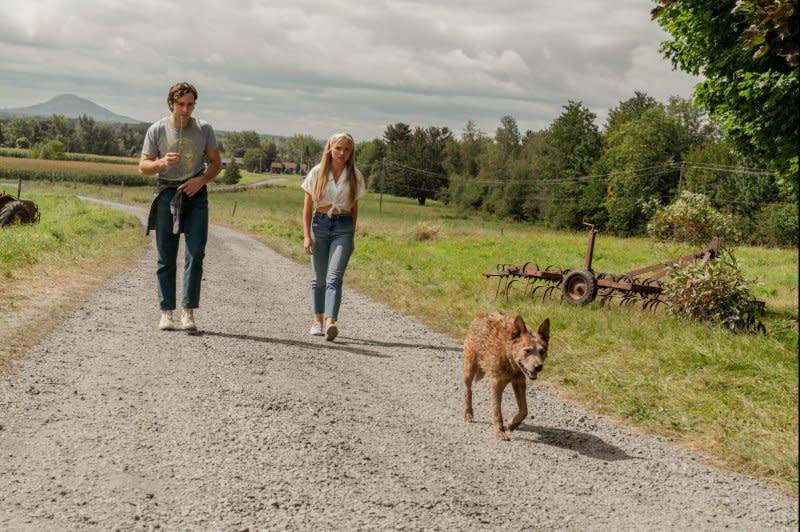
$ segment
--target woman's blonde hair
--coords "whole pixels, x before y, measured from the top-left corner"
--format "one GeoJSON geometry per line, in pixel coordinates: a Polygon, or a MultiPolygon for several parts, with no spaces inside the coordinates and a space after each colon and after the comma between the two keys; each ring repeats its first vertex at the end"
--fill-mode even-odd
{"type": "Polygon", "coordinates": [[[350,144],[351,150],[351,154],[345,166],[347,179],[349,185],[350,201],[351,205],[355,202],[358,191],[358,184],[356,176],[355,163],[355,141],[350,133],[342,132],[333,135],[329,138],[325,145],[317,173],[316,179],[313,190],[312,198],[316,206],[324,195],[332,168],[332,158],[331,151],[334,145],[343,139],[347,140],[350,144]]]}

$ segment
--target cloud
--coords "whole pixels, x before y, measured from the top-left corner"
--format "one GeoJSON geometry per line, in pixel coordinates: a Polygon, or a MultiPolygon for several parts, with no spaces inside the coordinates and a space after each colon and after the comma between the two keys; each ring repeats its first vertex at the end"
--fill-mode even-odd
{"type": "Polygon", "coordinates": [[[387,125],[401,121],[414,126],[447,126],[458,132],[471,119],[484,131],[493,132],[504,115],[514,116],[522,130],[545,128],[570,100],[582,101],[603,120],[608,110],[640,89],[665,102],[670,95],[690,96],[695,79],[671,70],[671,65],[658,54],[658,45],[667,37],[649,17],[649,6],[639,0],[574,0],[570,2],[532,2],[528,0],[462,1],[324,1],[208,0],[182,1],[6,0],[0,26],[0,108],[30,105],[70,91],[119,113],[150,122],[166,113],[165,97],[168,86],[179,80],[191,80],[200,90],[197,113],[219,129],[236,130],[250,129],[279,135],[310,134],[323,138],[335,131],[348,128],[360,139],[379,138],[387,125]]]}

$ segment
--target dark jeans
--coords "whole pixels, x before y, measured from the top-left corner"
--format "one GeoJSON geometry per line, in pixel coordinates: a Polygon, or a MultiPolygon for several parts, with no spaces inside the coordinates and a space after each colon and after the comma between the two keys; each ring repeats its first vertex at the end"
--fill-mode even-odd
{"type": "MultiPolygon", "coordinates": [[[[187,308],[199,308],[200,292],[206,243],[208,235],[208,194],[205,186],[194,197],[184,197],[182,223],[184,238],[185,255],[182,292],[182,307],[187,308]]],[[[170,210],[170,203],[178,189],[170,188],[161,192],[156,201],[156,243],[158,255],[157,273],[159,302],[161,310],[174,310],[176,306],[176,288],[177,258],[180,234],[173,234],[173,219],[170,210]]]]}
{"type": "Polygon", "coordinates": [[[349,215],[336,216],[331,218],[323,213],[315,212],[313,217],[311,230],[313,242],[313,251],[311,259],[312,267],[312,281],[311,285],[312,299],[312,309],[315,314],[322,314],[326,317],[337,318],[342,297],[342,286],[344,273],[353,250],[354,240],[353,217],[349,215]]]}

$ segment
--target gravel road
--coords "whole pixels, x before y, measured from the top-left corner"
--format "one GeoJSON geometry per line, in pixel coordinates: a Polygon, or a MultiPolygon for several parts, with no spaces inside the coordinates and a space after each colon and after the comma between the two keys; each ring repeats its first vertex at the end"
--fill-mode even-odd
{"type": "MultiPolygon", "coordinates": [[[[154,248],[47,336],[0,384],[0,530],[430,530],[797,530],[798,501],[746,478],[716,470],[660,439],[635,434],[535,386],[527,389],[531,415],[506,443],[492,438],[486,381],[476,387],[474,424],[463,423],[460,344],[346,288],[340,319],[340,337],[333,343],[309,335],[308,266],[291,263],[247,235],[212,225],[197,335],[157,331],[154,248]]],[[[507,389],[503,411],[512,412],[512,393],[507,389]]]]}

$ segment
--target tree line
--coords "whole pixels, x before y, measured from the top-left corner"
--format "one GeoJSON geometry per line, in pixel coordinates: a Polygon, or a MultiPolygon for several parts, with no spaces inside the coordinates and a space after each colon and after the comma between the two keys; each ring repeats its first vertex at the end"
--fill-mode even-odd
{"type": "MultiPolygon", "coordinates": [[[[113,124],[97,121],[86,114],[74,119],[55,114],[49,117],[0,117],[0,146],[10,148],[31,149],[36,157],[51,159],[65,158],[67,153],[76,153],[114,156],[139,157],[149,124],[113,124]]],[[[323,148],[323,143],[309,135],[298,134],[288,138],[280,137],[265,138],[253,130],[233,132],[217,132],[218,142],[221,152],[229,156],[243,158],[243,166],[250,172],[268,172],[273,162],[282,161],[304,163],[312,165],[320,158],[323,148]]]]}
{"type": "Polygon", "coordinates": [[[798,216],[790,187],[783,187],[779,172],[753,169],[768,166],[762,161],[747,158],[737,151],[718,123],[708,118],[703,110],[689,100],[673,97],[665,105],[644,93],[638,92],[609,111],[604,127],[597,127],[596,115],[579,102],[569,101],[555,120],[545,130],[521,132],[513,116],[505,116],[492,136],[478,130],[470,120],[458,136],[446,127],[412,127],[402,122],[386,127],[383,138],[360,143],[357,150],[359,167],[367,178],[372,190],[416,199],[421,206],[429,199],[437,199],[466,211],[477,211],[502,218],[541,223],[554,228],[579,229],[584,221],[620,235],[643,235],[655,210],[676,200],[683,190],[705,194],[716,209],[733,215],[746,241],[776,243],[774,224],[789,223],[798,216]],[[786,219],[781,222],[774,220],[777,210],[786,219]]]}
{"type": "Polygon", "coordinates": [[[0,118],[0,146],[24,149],[44,146],[49,143],[51,148],[62,153],[67,152],[103,155],[139,157],[148,124],[111,124],[97,121],[86,114],[74,119],[61,115],[55,114],[49,117],[15,117],[0,118]]]}
{"type": "Polygon", "coordinates": [[[584,220],[621,235],[644,234],[652,215],[675,202],[693,198],[695,213],[708,208],[724,213],[744,242],[797,245],[798,221],[798,46],[800,35],[794,0],[656,0],[650,15],[673,38],[663,43],[660,51],[678,68],[703,78],[690,101],[674,97],[664,104],[640,91],[610,110],[602,129],[595,124],[596,116],[579,101],[568,101],[561,114],[545,130],[521,132],[513,116],[505,116],[492,137],[478,130],[468,121],[459,138],[447,127],[413,127],[401,122],[387,127],[382,138],[359,144],[359,164],[375,190],[416,198],[420,204],[433,197],[462,208],[519,220],[535,221],[559,228],[578,228],[584,220]]]}

